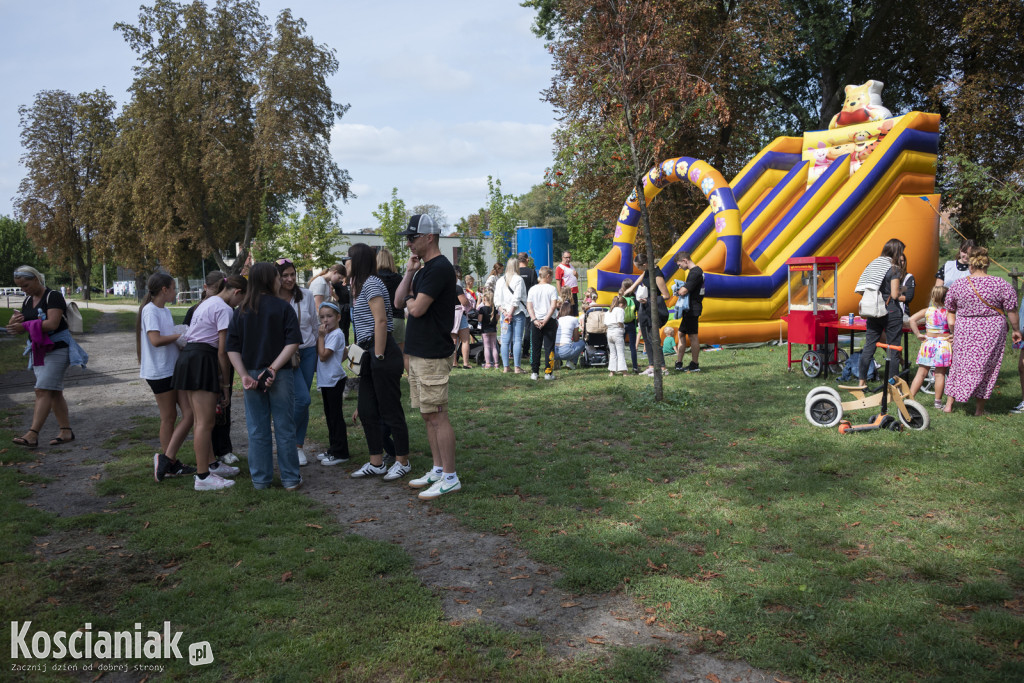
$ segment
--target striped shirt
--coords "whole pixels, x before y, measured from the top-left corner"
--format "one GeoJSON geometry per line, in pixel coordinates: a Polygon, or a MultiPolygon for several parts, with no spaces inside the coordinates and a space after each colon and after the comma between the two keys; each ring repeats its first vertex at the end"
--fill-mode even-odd
{"type": "Polygon", "coordinates": [[[858,281],[854,291],[858,293],[862,293],[868,288],[880,290],[883,282],[888,271],[893,265],[892,260],[887,257],[880,256],[874,259],[867,267],[861,275],[858,281]]]}
{"type": "Polygon", "coordinates": [[[374,318],[368,302],[375,297],[383,298],[387,319],[387,330],[390,334],[393,330],[393,311],[388,291],[382,280],[374,275],[370,275],[362,285],[359,295],[352,304],[351,314],[355,338],[356,342],[362,342],[374,336],[374,318]]]}

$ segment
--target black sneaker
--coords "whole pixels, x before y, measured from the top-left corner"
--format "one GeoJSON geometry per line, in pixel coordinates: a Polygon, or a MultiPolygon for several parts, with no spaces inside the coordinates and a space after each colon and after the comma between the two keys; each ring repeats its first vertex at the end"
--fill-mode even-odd
{"type": "Polygon", "coordinates": [[[693,373],[700,372],[700,367],[698,364],[691,362],[686,368],[681,371],[686,372],[693,373]]]}
{"type": "Polygon", "coordinates": [[[683,366],[681,361],[677,361],[674,366],[675,371],[681,371],[683,370],[683,366]]]}
{"type": "Polygon", "coordinates": [[[163,480],[167,473],[168,468],[171,463],[170,459],[160,453],[155,453],[153,457],[154,473],[154,480],[159,483],[163,480]]]}
{"type": "Polygon", "coordinates": [[[168,476],[172,476],[191,475],[197,472],[196,468],[192,466],[184,464],[179,460],[170,461],[166,474],[168,476]]]}

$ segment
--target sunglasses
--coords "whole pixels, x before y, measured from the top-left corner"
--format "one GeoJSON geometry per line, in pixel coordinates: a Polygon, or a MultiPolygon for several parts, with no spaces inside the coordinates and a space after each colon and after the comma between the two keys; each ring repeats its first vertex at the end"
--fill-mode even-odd
{"type": "Polygon", "coordinates": [[[285,258],[279,258],[281,259],[277,259],[276,263],[278,266],[289,265],[293,265],[293,261],[291,259],[285,258]]]}
{"type": "Polygon", "coordinates": [[[406,236],[406,238],[408,242],[412,242],[414,241],[421,236],[423,235],[420,234],[411,234],[406,236]]]}

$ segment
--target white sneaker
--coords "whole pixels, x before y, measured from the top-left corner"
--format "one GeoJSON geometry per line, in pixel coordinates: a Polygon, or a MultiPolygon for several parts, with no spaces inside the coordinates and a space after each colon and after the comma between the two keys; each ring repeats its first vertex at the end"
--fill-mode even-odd
{"type": "Polygon", "coordinates": [[[226,489],[234,485],[235,481],[223,478],[211,472],[206,479],[200,479],[196,474],[194,478],[194,489],[197,491],[226,489]]]}
{"type": "Polygon", "coordinates": [[[426,490],[419,493],[418,498],[422,500],[431,500],[439,497],[445,494],[455,492],[461,490],[461,484],[460,480],[456,478],[453,482],[442,478],[437,481],[426,490]]]}
{"type": "Polygon", "coordinates": [[[240,473],[240,469],[223,463],[223,461],[216,461],[209,466],[209,470],[211,473],[223,478],[234,477],[240,473]]]}
{"type": "Polygon", "coordinates": [[[387,473],[387,468],[382,465],[376,466],[369,462],[367,462],[361,467],[350,474],[351,478],[359,478],[376,475],[382,475],[387,473]]]}
{"type": "Polygon", "coordinates": [[[318,453],[316,457],[318,461],[322,461],[330,457],[328,452],[320,452],[322,453],[318,453]]]}
{"type": "Polygon", "coordinates": [[[297,451],[299,466],[304,466],[308,465],[307,459],[303,449],[298,447],[297,451]]]}
{"type": "Polygon", "coordinates": [[[322,466],[333,466],[345,463],[349,461],[349,458],[345,458],[335,457],[325,453],[325,457],[319,461],[322,466]]]}
{"type": "Polygon", "coordinates": [[[239,457],[232,453],[228,453],[223,455],[219,458],[220,462],[229,465],[233,465],[239,461],[239,457]]]}
{"type": "Polygon", "coordinates": [[[1009,411],[1012,414],[1024,414],[1024,399],[1020,403],[1009,411]]]}
{"type": "Polygon", "coordinates": [[[410,472],[411,472],[411,466],[407,464],[403,465],[402,463],[396,461],[390,468],[383,478],[384,481],[391,481],[402,478],[410,472]]]}
{"type": "Polygon", "coordinates": [[[435,473],[432,468],[426,474],[419,478],[408,481],[408,485],[413,488],[417,488],[428,487],[441,479],[442,475],[435,473]]]}
{"type": "Polygon", "coordinates": [[[538,373],[531,373],[531,375],[530,379],[534,381],[538,380],[539,378],[538,373]]]}
{"type": "Polygon", "coordinates": [[[546,374],[544,377],[545,380],[554,380],[555,378],[554,372],[550,374],[546,374]]]}

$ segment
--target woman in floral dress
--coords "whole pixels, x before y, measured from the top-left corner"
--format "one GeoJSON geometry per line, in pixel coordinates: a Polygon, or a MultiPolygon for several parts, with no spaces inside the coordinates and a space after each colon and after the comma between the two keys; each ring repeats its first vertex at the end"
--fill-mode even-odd
{"type": "Polygon", "coordinates": [[[1013,341],[1021,341],[1021,333],[1018,329],[1017,296],[1012,286],[1000,278],[986,274],[990,261],[988,250],[982,247],[972,247],[969,257],[969,277],[962,278],[951,285],[945,301],[949,316],[949,325],[953,332],[953,358],[946,389],[947,401],[944,412],[952,412],[953,402],[966,402],[973,396],[976,400],[975,416],[984,414],[985,403],[992,393],[1002,361],[1007,329],[1005,319],[1009,318],[1013,341]]]}

